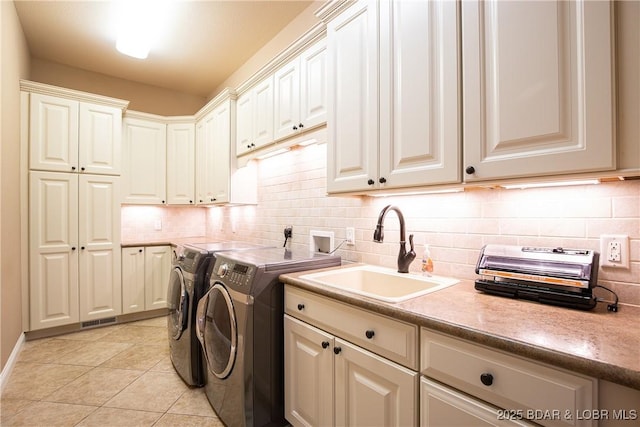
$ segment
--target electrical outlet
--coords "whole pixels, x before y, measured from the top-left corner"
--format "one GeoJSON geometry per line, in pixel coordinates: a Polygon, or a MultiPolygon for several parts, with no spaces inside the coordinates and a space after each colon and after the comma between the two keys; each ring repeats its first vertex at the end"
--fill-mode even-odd
{"type": "Polygon", "coordinates": [[[345,238],[346,243],[349,245],[355,245],[355,231],[354,227],[346,227],[345,238]]]}
{"type": "Polygon", "coordinates": [[[162,223],[161,219],[156,219],[154,223],[154,228],[157,232],[158,231],[162,230],[162,223]]]}
{"type": "Polygon", "coordinates": [[[600,239],[600,265],[603,267],[615,267],[628,269],[630,267],[629,244],[629,237],[625,235],[602,235],[600,239]]]}

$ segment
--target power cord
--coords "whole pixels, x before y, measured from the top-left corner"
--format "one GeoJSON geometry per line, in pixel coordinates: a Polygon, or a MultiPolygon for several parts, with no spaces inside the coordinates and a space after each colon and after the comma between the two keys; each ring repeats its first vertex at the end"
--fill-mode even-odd
{"type": "MultiPolygon", "coordinates": [[[[617,312],[618,310],[618,305],[619,299],[617,294],[612,290],[608,288],[601,285],[596,285],[595,288],[601,288],[609,292],[614,295],[615,299],[614,303],[611,303],[607,305],[607,310],[613,312],[617,312]]],[[[599,297],[596,301],[601,302],[605,301],[604,299],[600,298],[599,297]]]]}
{"type": "Polygon", "coordinates": [[[343,240],[335,249],[334,247],[334,250],[329,252],[328,254],[331,255],[337,251],[343,244],[347,242],[347,240],[343,240]]]}

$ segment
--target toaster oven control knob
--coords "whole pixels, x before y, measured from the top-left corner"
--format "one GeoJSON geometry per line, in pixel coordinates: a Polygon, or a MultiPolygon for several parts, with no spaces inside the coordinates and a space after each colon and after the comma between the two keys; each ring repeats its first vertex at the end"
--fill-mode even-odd
{"type": "Polygon", "coordinates": [[[482,373],[480,377],[481,382],[486,386],[491,386],[493,382],[493,375],[490,373],[482,373]]]}
{"type": "Polygon", "coordinates": [[[225,277],[229,270],[229,268],[228,264],[224,263],[226,264],[221,264],[218,269],[217,273],[221,278],[225,277]]]}

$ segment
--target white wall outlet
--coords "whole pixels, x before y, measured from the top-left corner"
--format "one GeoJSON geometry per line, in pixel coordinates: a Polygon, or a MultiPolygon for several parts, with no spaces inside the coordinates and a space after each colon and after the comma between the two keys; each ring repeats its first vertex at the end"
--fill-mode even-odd
{"type": "Polygon", "coordinates": [[[157,232],[158,231],[162,230],[162,223],[161,219],[156,219],[154,222],[154,228],[157,232]]]}
{"type": "Polygon", "coordinates": [[[629,237],[626,235],[602,235],[600,238],[600,265],[603,267],[607,267],[630,268],[629,241],[629,237]]]}
{"type": "Polygon", "coordinates": [[[345,240],[348,245],[355,245],[355,231],[354,227],[346,227],[345,236],[345,240]]]}

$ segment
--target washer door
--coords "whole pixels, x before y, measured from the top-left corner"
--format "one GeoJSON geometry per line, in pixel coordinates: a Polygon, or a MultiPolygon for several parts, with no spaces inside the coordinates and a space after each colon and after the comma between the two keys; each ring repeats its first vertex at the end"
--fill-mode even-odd
{"type": "Polygon", "coordinates": [[[203,299],[206,306],[200,306],[200,312],[198,318],[198,333],[203,345],[204,353],[209,372],[221,379],[227,378],[232,369],[236,358],[237,342],[237,326],[235,313],[232,301],[228,291],[220,282],[216,282],[203,299]]]}
{"type": "Polygon", "coordinates": [[[175,340],[179,339],[186,328],[187,329],[189,297],[186,289],[184,276],[180,268],[174,268],[171,273],[169,278],[167,302],[169,311],[168,326],[169,337],[175,340]]]}

